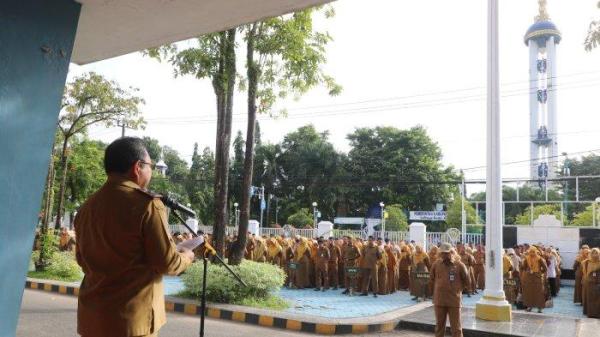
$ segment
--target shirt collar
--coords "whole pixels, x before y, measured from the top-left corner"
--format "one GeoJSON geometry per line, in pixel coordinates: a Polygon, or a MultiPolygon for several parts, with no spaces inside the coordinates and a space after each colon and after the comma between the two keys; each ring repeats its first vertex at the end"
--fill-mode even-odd
{"type": "Polygon", "coordinates": [[[135,189],[141,189],[141,187],[134,182],[127,178],[123,176],[117,175],[112,175],[108,177],[107,184],[112,185],[116,185],[123,186],[135,189]]]}

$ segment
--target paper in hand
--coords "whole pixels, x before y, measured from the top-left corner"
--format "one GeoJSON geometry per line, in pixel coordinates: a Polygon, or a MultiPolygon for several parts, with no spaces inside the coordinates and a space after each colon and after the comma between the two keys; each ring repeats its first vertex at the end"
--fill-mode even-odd
{"type": "Polygon", "coordinates": [[[197,237],[184,241],[180,243],[176,246],[179,251],[183,248],[191,250],[195,249],[203,243],[204,243],[204,237],[202,236],[197,236],[197,237]]]}

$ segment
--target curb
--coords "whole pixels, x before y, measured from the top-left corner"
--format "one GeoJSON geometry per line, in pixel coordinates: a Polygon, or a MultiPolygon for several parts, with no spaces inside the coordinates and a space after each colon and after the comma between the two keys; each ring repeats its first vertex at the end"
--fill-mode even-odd
{"type": "MultiPolygon", "coordinates": [[[[395,330],[398,325],[399,319],[369,324],[332,324],[313,321],[306,319],[296,319],[281,317],[274,315],[266,315],[245,311],[224,309],[208,304],[206,310],[206,317],[217,319],[221,319],[262,326],[309,333],[325,335],[356,334],[379,332],[389,332],[395,330]]],[[[45,291],[74,296],[78,296],[79,292],[79,287],[58,281],[44,280],[38,280],[26,279],[25,288],[45,291]]],[[[165,311],[190,315],[199,316],[201,312],[201,308],[200,304],[184,299],[179,300],[169,296],[165,296],[165,311]]]]}

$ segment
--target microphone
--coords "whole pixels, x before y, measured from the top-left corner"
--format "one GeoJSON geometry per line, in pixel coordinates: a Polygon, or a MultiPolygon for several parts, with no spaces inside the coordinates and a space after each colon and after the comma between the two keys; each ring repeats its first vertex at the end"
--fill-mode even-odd
{"type": "Polygon", "coordinates": [[[195,218],[196,217],[196,213],[191,209],[186,206],[185,206],[169,196],[164,194],[160,194],[160,198],[164,205],[170,208],[170,209],[180,211],[187,216],[191,218],[195,218]]]}

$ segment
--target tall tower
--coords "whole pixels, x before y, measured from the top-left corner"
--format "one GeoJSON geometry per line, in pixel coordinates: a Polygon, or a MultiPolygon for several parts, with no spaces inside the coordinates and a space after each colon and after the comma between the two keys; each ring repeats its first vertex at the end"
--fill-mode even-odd
{"type": "Polygon", "coordinates": [[[529,48],[530,130],[530,179],[537,179],[553,178],[556,176],[558,155],[557,128],[557,93],[556,89],[557,81],[557,67],[556,48],[561,40],[561,34],[555,24],[551,22],[546,8],[548,0],[539,0],[539,13],[535,18],[535,22],[527,31],[524,38],[524,42],[529,48]]]}

